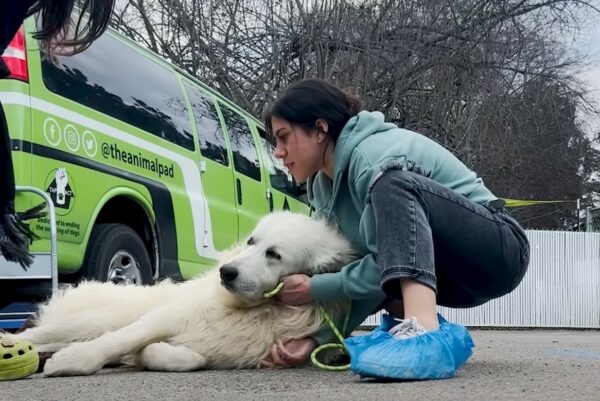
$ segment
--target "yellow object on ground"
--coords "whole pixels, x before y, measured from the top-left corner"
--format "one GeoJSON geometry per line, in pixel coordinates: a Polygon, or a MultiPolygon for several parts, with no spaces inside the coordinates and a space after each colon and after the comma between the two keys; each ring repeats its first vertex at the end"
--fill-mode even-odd
{"type": "Polygon", "coordinates": [[[30,342],[25,340],[19,340],[14,342],[7,338],[0,338],[0,381],[21,379],[29,376],[37,371],[39,363],[39,355],[30,342]]]}

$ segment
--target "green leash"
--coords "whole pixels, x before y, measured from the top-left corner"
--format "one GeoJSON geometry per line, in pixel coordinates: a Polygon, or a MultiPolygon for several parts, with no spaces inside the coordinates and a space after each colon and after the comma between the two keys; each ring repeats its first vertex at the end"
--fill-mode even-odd
{"type": "MultiPolygon", "coordinates": [[[[344,351],[348,356],[348,352],[344,344],[344,338],[337,328],[329,315],[323,306],[319,304],[319,311],[324,320],[326,321],[332,330],[339,342],[340,343],[329,343],[321,345],[311,352],[311,360],[314,365],[324,370],[335,371],[344,371],[350,369],[350,364],[340,365],[328,365],[318,361],[317,356],[322,351],[335,349],[344,351]]],[[[266,299],[271,298],[278,294],[283,288],[283,283],[281,282],[272,290],[263,294],[266,299]]],[[[346,332],[349,318],[349,312],[345,318],[343,329],[344,334],[346,332]]]]}
{"type": "Polygon", "coordinates": [[[274,289],[268,292],[266,292],[263,294],[264,298],[271,298],[278,294],[283,288],[283,282],[280,282],[274,289]]]}
{"type": "MultiPolygon", "coordinates": [[[[350,364],[340,365],[328,365],[318,361],[317,357],[318,353],[325,350],[340,349],[347,355],[349,355],[344,343],[344,338],[337,328],[327,312],[322,305],[319,305],[319,310],[322,316],[329,325],[340,343],[330,343],[324,344],[316,348],[311,354],[311,360],[314,365],[322,369],[332,371],[344,371],[350,369],[350,364]]],[[[349,318],[349,312],[345,318],[343,329],[344,334],[346,332],[349,318]]]]}

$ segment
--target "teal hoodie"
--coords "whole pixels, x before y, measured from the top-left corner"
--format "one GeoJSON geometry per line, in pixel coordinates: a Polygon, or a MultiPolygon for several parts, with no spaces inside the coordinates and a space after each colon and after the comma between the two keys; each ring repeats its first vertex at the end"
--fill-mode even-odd
{"type": "MultiPolygon", "coordinates": [[[[354,246],[361,258],[344,267],[341,272],[315,275],[311,279],[311,294],[318,303],[347,299],[351,300],[348,331],[353,330],[385,300],[385,295],[380,286],[380,270],[376,264],[377,246],[375,238],[375,220],[370,201],[370,189],[382,173],[390,169],[400,169],[412,171],[426,176],[478,203],[486,203],[497,199],[484,185],[481,179],[449,151],[436,142],[422,135],[385,122],[383,114],[379,112],[362,111],[345,124],[335,146],[334,182],[321,172],[309,179],[307,185],[309,201],[314,208],[317,216],[323,216],[336,222],[345,236],[354,246]]],[[[316,342],[322,343],[334,340],[331,331],[325,328],[315,335],[316,342]]],[[[337,316],[333,318],[340,329],[343,317],[337,316]]]]}

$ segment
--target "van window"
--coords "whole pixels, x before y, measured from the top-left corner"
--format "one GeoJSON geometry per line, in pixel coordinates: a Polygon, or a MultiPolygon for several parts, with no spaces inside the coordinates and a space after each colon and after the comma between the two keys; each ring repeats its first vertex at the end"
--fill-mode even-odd
{"type": "Polygon", "coordinates": [[[226,144],[224,136],[219,120],[215,105],[212,99],[204,94],[198,89],[186,83],[185,87],[188,94],[197,128],[202,155],[214,161],[226,166],[229,164],[226,144]]]}
{"type": "Polygon", "coordinates": [[[282,160],[274,157],[275,148],[273,144],[266,139],[266,134],[264,130],[260,128],[258,128],[262,144],[266,154],[265,156],[267,167],[270,177],[271,187],[293,197],[298,197],[298,187],[292,176],[285,167],[282,160]]]}
{"type": "Polygon", "coordinates": [[[118,119],[187,149],[194,150],[194,143],[189,119],[178,81],[174,73],[123,43],[108,35],[103,35],[83,53],[69,57],[59,57],[56,64],[49,61],[42,54],[42,74],[44,83],[50,91],[118,119]]]}
{"type": "Polygon", "coordinates": [[[258,181],[262,180],[261,179],[259,161],[256,147],[250,130],[244,117],[222,104],[220,104],[224,120],[228,130],[231,148],[233,153],[234,163],[235,169],[239,172],[258,181]]]}

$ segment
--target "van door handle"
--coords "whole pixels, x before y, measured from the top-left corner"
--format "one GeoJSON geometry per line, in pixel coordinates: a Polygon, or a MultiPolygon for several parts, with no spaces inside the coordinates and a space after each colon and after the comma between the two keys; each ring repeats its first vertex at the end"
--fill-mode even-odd
{"type": "Polygon", "coordinates": [[[269,211],[272,212],[274,208],[273,194],[272,193],[270,190],[267,190],[266,195],[267,198],[269,203],[269,211]]]}
{"type": "Polygon", "coordinates": [[[239,178],[236,178],[237,196],[237,200],[239,205],[242,205],[242,191],[241,182],[239,178]]]}

